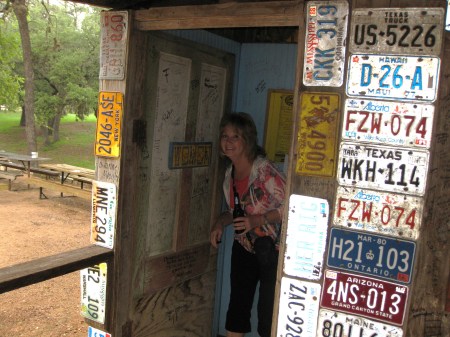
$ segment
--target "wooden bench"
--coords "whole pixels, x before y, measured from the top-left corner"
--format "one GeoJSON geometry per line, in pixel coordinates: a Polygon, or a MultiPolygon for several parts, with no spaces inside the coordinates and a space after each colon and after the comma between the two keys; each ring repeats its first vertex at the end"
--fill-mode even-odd
{"type": "MultiPolygon", "coordinates": [[[[59,176],[59,172],[57,171],[52,170],[38,167],[30,167],[30,172],[44,175],[48,177],[55,177],[59,176]]],[[[5,167],[6,173],[8,168],[11,168],[23,171],[23,172],[27,172],[27,168],[20,164],[11,162],[2,161],[1,160],[0,165],[1,166],[5,167]]]]}
{"type": "Polygon", "coordinates": [[[45,199],[48,197],[44,193],[43,189],[47,189],[60,192],[62,197],[64,193],[82,198],[87,200],[91,200],[92,196],[91,191],[86,189],[82,189],[78,187],[70,185],[65,184],[61,184],[61,182],[54,180],[45,179],[34,176],[30,177],[26,177],[26,183],[34,186],[39,187],[40,193],[39,195],[40,199],[45,199]]]}
{"type": "Polygon", "coordinates": [[[0,171],[0,179],[7,179],[8,181],[8,190],[11,190],[12,186],[12,181],[16,180],[17,177],[23,176],[23,172],[22,171],[14,170],[9,170],[7,171],[0,171]]]}

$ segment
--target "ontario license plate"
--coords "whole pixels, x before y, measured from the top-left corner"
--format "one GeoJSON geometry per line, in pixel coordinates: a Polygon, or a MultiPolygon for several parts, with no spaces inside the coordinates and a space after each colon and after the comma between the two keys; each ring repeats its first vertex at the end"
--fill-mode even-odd
{"type": "Polygon", "coordinates": [[[284,259],[284,272],[288,275],[310,279],[319,280],[321,276],[324,263],[324,254],[326,246],[326,236],[328,227],[329,211],[329,206],[327,200],[311,197],[292,194],[289,200],[289,212],[287,229],[286,248],[284,259]]]}
{"type": "Polygon", "coordinates": [[[337,191],[336,201],[334,209],[333,224],[336,226],[340,226],[351,229],[356,229],[408,239],[417,240],[419,236],[421,226],[424,200],[422,197],[353,188],[342,186],[338,186],[337,191]]]}
{"type": "Polygon", "coordinates": [[[317,321],[319,309],[319,300],[321,289],[320,284],[283,277],[281,280],[279,307],[277,332],[277,336],[287,337],[292,336],[311,336],[315,335],[317,326],[317,321]]]}
{"type": "Polygon", "coordinates": [[[414,242],[383,236],[368,233],[351,231],[338,228],[332,228],[330,236],[327,265],[331,267],[360,273],[372,276],[383,278],[388,280],[407,284],[411,282],[411,274],[413,269],[416,246],[414,242]]]}
{"type": "Polygon", "coordinates": [[[342,139],[366,142],[376,144],[391,145],[412,148],[429,148],[431,144],[431,139],[434,111],[434,105],[369,100],[347,99],[345,106],[344,119],[342,133],[342,139]]]}
{"type": "Polygon", "coordinates": [[[338,182],[342,185],[386,191],[416,195],[423,195],[425,191],[429,154],[427,151],[414,151],[406,149],[364,144],[358,144],[342,142],[340,150],[338,168],[338,182]]]}
{"type": "Polygon", "coordinates": [[[439,55],[441,50],[445,11],[441,8],[371,8],[369,9],[356,9],[352,11],[351,29],[350,38],[350,51],[353,53],[365,53],[382,54],[387,53],[421,55],[439,55]]]}
{"type": "Polygon", "coordinates": [[[317,333],[316,337],[329,337],[333,336],[346,337],[403,337],[403,331],[401,328],[356,316],[334,311],[323,309],[321,309],[319,313],[319,317],[317,333]]]}
{"type": "Polygon", "coordinates": [[[304,72],[303,79],[304,86],[341,86],[343,81],[345,54],[345,42],[347,34],[347,23],[349,10],[347,1],[309,1],[307,5],[307,26],[305,42],[304,72]]]}
{"type": "Polygon", "coordinates": [[[390,324],[401,325],[403,324],[405,310],[408,294],[408,287],[402,285],[398,285],[390,282],[342,272],[326,270],[322,291],[321,306],[330,309],[345,312],[379,320],[390,324]]]}
{"type": "Polygon", "coordinates": [[[350,96],[359,96],[390,99],[428,101],[434,101],[437,93],[439,67],[440,61],[438,57],[414,56],[380,55],[354,54],[349,57],[349,74],[347,84],[347,94],[350,96]]]}

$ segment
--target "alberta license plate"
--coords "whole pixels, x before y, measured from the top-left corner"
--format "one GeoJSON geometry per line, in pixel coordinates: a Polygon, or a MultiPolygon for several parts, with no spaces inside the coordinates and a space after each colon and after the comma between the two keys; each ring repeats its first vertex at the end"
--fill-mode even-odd
{"type": "Polygon", "coordinates": [[[382,55],[352,54],[349,58],[349,74],[347,84],[347,94],[350,96],[359,96],[390,99],[428,101],[435,101],[437,92],[439,67],[440,61],[438,57],[416,56],[382,55]]]}
{"type": "Polygon", "coordinates": [[[414,242],[368,233],[346,230],[338,228],[332,228],[330,236],[327,265],[331,267],[360,273],[393,281],[407,284],[411,282],[411,278],[414,262],[416,245],[414,242]]]}
{"type": "Polygon", "coordinates": [[[441,50],[445,11],[441,8],[371,8],[369,9],[356,9],[352,11],[351,29],[350,38],[350,51],[353,53],[368,53],[381,54],[388,53],[418,55],[439,55],[441,50]]]}
{"type": "Polygon", "coordinates": [[[408,286],[398,285],[390,282],[342,272],[326,270],[322,291],[321,306],[330,309],[345,312],[379,320],[392,324],[399,325],[403,324],[405,310],[408,294],[408,286]]]}
{"type": "Polygon", "coordinates": [[[425,191],[429,154],[427,151],[414,151],[406,149],[364,144],[346,143],[346,142],[341,143],[338,166],[338,182],[342,185],[386,191],[418,195],[423,195],[425,191]]]}
{"type": "Polygon", "coordinates": [[[347,99],[345,105],[344,120],[342,132],[342,139],[366,142],[371,143],[398,146],[412,148],[429,148],[431,143],[431,139],[434,111],[434,105],[383,101],[352,99],[347,99]]]}
{"type": "Polygon", "coordinates": [[[317,333],[316,337],[329,337],[333,336],[346,337],[403,337],[403,331],[401,328],[356,316],[334,311],[323,309],[321,309],[319,313],[319,317],[317,333]]]}
{"type": "Polygon", "coordinates": [[[340,226],[350,229],[355,229],[362,230],[379,234],[384,234],[414,240],[418,239],[420,231],[422,219],[424,199],[422,197],[399,194],[341,186],[338,186],[335,206],[334,208],[333,225],[340,226]]]}

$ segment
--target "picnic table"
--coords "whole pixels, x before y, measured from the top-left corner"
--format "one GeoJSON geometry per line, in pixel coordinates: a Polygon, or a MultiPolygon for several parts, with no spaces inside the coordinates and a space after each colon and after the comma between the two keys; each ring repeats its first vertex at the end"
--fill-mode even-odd
{"type": "Polygon", "coordinates": [[[63,185],[70,176],[74,180],[79,181],[83,190],[83,184],[86,183],[92,184],[92,181],[95,180],[95,170],[84,168],[79,167],[67,164],[57,164],[50,163],[46,164],[42,164],[41,167],[54,172],[58,172],[60,175],[60,181],[63,185]]]}
{"type": "Polygon", "coordinates": [[[27,173],[28,177],[30,177],[31,172],[41,173],[45,173],[45,171],[41,170],[37,167],[32,167],[32,163],[37,163],[39,166],[39,162],[51,160],[51,158],[39,157],[35,157],[30,155],[26,155],[9,152],[4,151],[0,151],[0,165],[6,168],[10,168],[17,169],[23,171],[27,173]]]}

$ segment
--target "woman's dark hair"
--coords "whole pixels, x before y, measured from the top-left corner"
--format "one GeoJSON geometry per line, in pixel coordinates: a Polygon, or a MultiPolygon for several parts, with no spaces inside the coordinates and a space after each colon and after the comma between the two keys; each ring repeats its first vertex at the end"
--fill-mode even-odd
{"type": "Polygon", "coordinates": [[[258,145],[257,131],[256,126],[254,122],[252,117],[248,114],[244,112],[240,112],[236,113],[230,113],[223,115],[220,125],[220,129],[219,140],[223,131],[226,126],[231,126],[238,130],[245,142],[246,152],[248,157],[251,161],[255,160],[257,156],[266,156],[266,152],[262,147],[258,145]]]}

